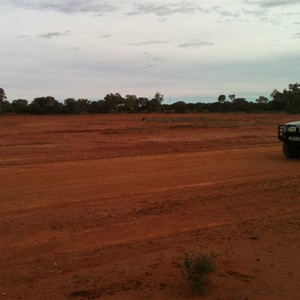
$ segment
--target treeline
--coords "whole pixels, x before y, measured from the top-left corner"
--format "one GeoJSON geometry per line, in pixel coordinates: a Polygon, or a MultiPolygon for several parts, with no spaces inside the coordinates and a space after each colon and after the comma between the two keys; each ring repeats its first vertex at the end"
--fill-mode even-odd
{"type": "Polygon", "coordinates": [[[36,98],[31,102],[24,99],[18,99],[11,102],[7,101],[5,91],[0,87],[0,113],[45,114],[59,114],[108,113],[129,112],[133,113],[144,112],[172,112],[177,113],[200,112],[245,112],[249,113],[253,112],[277,112],[300,113],[300,84],[297,83],[293,84],[289,84],[288,89],[285,89],[281,92],[275,89],[270,95],[271,99],[263,96],[258,97],[254,102],[248,101],[244,98],[237,97],[233,94],[229,95],[228,98],[224,95],[220,95],[215,103],[188,103],[181,101],[171,104],[163,104],[164,97],[161,93],[157,92],[152,99],[130,95],[123,97],[118,93],[111,93],[106,95],[103,100],[93,101],[86,99],[77,99],[71,98],[65,99],[63,103],[58,101],[53,96],[41,97],[36,98]]]}

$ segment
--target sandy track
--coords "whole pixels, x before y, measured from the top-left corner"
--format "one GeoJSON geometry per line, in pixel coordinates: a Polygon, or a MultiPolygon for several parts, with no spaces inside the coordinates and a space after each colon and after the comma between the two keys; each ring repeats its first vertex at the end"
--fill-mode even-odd
{"type": "Polygon", "coordinates": [[[1,207],[0,284],[4,299],[88,299],[92,298],[115,299],[186,299],[192,297],[189,285],[183,279],[179,269],[184,251],[216,252],[218,269],[212,278],[212,284],[203,299],[300,299],[300,253],[300,185],[299,160],[289,161],[282,156],[280,144],[274,136],[276,121],[288,119],[286,115],[187,115],[181,118],[176,115],[151,115],[146,122],[140,123],[141,116],[104,116],[99,122],[99,116],[61,117],[14,117],[1,119],[2,148],[6,151],[1,162],[0,175],[1,207]],[[67,135],[81,128],[73,138],[67,135]],[[39,147],[43,143],[52,146],[39,147]],[[102,144],[100,154],[98,145],[102,144]]]}

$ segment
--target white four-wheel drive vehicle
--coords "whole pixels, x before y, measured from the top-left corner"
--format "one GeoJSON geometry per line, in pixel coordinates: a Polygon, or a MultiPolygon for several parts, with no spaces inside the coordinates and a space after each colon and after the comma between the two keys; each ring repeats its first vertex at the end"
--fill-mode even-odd
{"type": "Polygon", "coordinates": [[[295,121],[297,122],[292,122],[281,125],[278,126],[278,139],[283,142],[283,151],[284,155],[288,158],[298,158],[300,155],[300,121],[295,121]]]}

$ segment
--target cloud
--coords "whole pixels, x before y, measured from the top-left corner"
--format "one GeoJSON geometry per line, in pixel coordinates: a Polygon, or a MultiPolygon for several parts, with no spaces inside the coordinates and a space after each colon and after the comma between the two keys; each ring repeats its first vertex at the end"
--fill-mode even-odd
{"type": "Polygon", "coordinates": [[[259,8],[260,9],[255,9],[251,10],[247,9],[242,9],[243,14],[246,15],[250,15],[257,18],[261,21],[269,21],[273,22],[272,17],[270,20],[269,11],[265,9],[259,8]]]}
{"type": "Polygon", "coordinates": [[[31,36],[25,35],[20,35],[16,37],[19,37],[17,38],[26,39],[31,38],[31,36]]]}
{"type": "Polygon", "coordinates": [[[102,38],[110,38],[111,36],[111,34],[106,34],[102,35],[102,38]]]}
{"type": "Polygon", "coordinates": [[[299,14],[299,7],[294,6],[300,4],[299,0],[296,1],[292,0],[271,0],[273,1],[265,0],[244,0],[244,3],[249,4],[249,6],[242,9],[243,15],[250,15],[259,20],[263,22],[268,22],[272,24],[277,25],[288,22],[292,25],[297,25],[296,21],[299,14]]]}
{"type": "Polygon", "coordinates": [[[209,12],[209,11],[200,7],[196,4],[193,2],[186,2],[177,1],[179,2],[159,3],[150,3],[134,4],[135,8],[133,12],[128,13],[129,15],[148,14],[153,14],[161,17],[173,15],[171,14],[193,14],[199,12],[205,12],[205,13],[209,12]]]}
{"type": "Polygon", "coordinates": [[[153,56],[149,53],[147,52],[143,52],[140,54],[144,56],[145,57],[146,57],[147,60],[150,61],[157,63],[164,63],[168,62],[166,60],[159,57],[153,56]]]}
{"type": "Polygon", "coordinates": [[[245,3],[250,4],[255,4],[260,6],[261,7],[265,8],[269,8],[281,6],[292,5],[300,5],[299,0],[255,0],[244,0],[245,3]]]}
{"type": "Polygon", "coordinates": [[[70,32],[68,31],[63,32],[65,33],[57,32],[50,32],[42,34],[39,34],[38,37],[48,39],[50,39],[54,37],[58,37],[70,35],[70,32]]]}
{"type": "Polygon", "coordinates": [[[165,63],[167,61],[158,57],[153,57],[152,60],[156,62],[161,62],[165,63]]]}
{"type": "Polygon", "coordinates": [[[296,39],[300,39],[300,32],[296,32],[295,34],[294,32],[293,38],[296,39]]]}
{"type": "Polygon", "coordinates": [[[128,44],[130,46],[145,46],[150,45],[165,44],[170,43],[170,41],[155,40],[152,40],[148,41],[136,43],[132,43],[128,44]]]}
{"type": "Polygon", "coordinates": [[[261,0],[260,2],[260,6],[265,7],[270,7],[281,6],[288,5],[299,4],[299,0],[261,0]]]}
{"type": "Polygon", "coordinates": [[[64,1],[58,0],[11,0],[12,3],[18,6],[28,8],[42,10],[52,10],[61,12],[69,14],[79,12],[89,13],[87,12],[100,13],[98,14],[113,12],[118,10],[118,7],[110,4],[108,1],[90,0],[62,0],[64,1]]]}
{"type": "Polygon", "coordinates": [[[182,48],[195,47],[212,46],[214,46],[214,44],[210,42],[203,41],[197,40],[187,43],[179,44],[178,47],[182,48]]]}
{"type": "Polygon", "coordinates": [[[219,6],[215,6],[211,8],[216,12],[223,18],[225,17],[230,18],[238,18],[240,16],[240,12],[236,11],[232,12],[232,11],[225,10],[219,6]]]}
{"type": "Polygon", "coordinates": [[[144,65],[143,69],[148,69],[158,67],[158,65],[154,64],[150,64],[145,66],[144,65]]]}

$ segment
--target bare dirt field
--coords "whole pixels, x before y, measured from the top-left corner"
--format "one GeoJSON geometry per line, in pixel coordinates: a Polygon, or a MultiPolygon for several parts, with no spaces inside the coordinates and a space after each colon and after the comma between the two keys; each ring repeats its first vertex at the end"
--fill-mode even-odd
{"type": "Polygon", "coordinates": [[[232,299],[300,299],[300,160],[288,160],[284,157],[276,133],[278,123],[299,119],[300,117],[282,114],[135,114],[114,115],[46,116],[0,116],[0,299],[211,299],[215,300],[232,299]],[[205,294],[200,296],[193,295],[190,284],[184,280],[181,271],[184,252],[215,253],[216,270],[205,294]]]}

